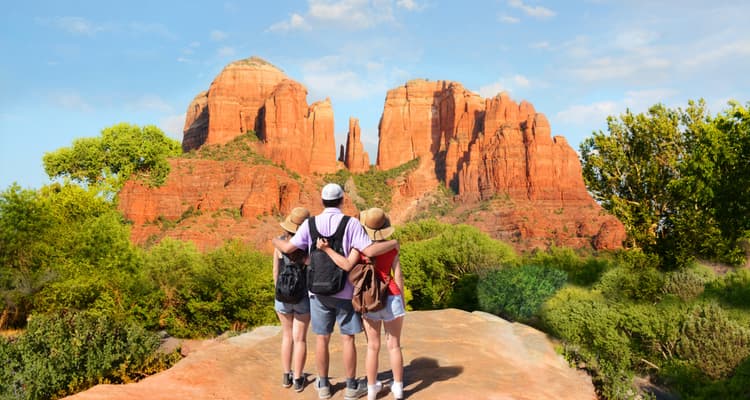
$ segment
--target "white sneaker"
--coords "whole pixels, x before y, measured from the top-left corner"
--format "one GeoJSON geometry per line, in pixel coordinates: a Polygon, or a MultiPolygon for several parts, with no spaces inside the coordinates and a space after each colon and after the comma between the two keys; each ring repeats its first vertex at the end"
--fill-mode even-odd
{"type": "Polygon", "coordinates": [[[383,385],[381,381],[376,381],[376,383],[372,385],[367,384],[367,396],[368,400],[374,400],[377,398],[377,394],[383,389],[383,385]]]}

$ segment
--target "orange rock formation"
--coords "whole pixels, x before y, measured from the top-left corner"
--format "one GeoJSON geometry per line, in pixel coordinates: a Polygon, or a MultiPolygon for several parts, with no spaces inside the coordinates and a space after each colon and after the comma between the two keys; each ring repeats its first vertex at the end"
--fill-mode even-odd
{"type": "MultiPolygon", "coordinates": [[[[473,224],[497,239],[507,240],[524,249],[553,245],[607,249],[620,247],[625,237],[624,227],[615,217],[605,214],[586,191],[577,154],[562,136],[551,136],[549,121],[528,102],[515,103],[505,92],[487,100],[452,81],[412,80],[387,92],[380,126],[376,168],[387,170],[419,158],[418,167],[405,176],[389,181],[393,196],[391,205],[377,205],[390,209],[393,222],[398,223],[412,219],[427,198],[443,184],[453,190],[458,210],[442,219],[473,224]]],[[[213,236],[195,233],[197,229],[186,228],[164,234],[151,223],[158,219],[183,220],[185,213],[237,209],[248,227],[243,234],[257,228],[259,216],[284,213],[296,205],[319,207],[317,189],[322,183],[318,174],[333,173],[342,165],[337,164],[333,112],[329,98],[307,106],[307,89],[272,65],[255,57],[229,64],[215,79],[207,92],[200,93],[188,107],[182,148],[187,151],[213,144],[225,144],[252,130],[259,139],[250,144],[253,150],[282,168],[252,165],[238,161],[172,160],[173,171],[164,187],[152,189],[130,181],[120,194],[120,208],[134,224],[133,235],[141,243],[150,235],[190,238],[204,248],[239,234],[226,227],[215,228],[213,236]]],[[[369,158],[362,145],[358,119],[350,118],[346,145],[339,158],[352,173],[369,171],[369,158]]],[[[207,219],[202,213],[195,220],[207,219]]]]}

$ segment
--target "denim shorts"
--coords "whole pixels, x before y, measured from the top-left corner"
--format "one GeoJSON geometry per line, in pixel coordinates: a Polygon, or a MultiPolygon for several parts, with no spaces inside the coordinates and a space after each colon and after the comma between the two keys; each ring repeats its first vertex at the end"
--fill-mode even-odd
{"type": "Polygon", "coordinates": [[[333,332],[334,324],[338,321],[340,333],[344,335],[353,335],[363,331],[363,327],[360,315],[354,311],[352,304],[350,299],[343,299],[327,296],[313,295],[310,298],[310,303],[312,326],[312,330],[315,334],[322,335],[328,335],[333,332]]]}
{"type": "Polygon", "coordinates": [[[278,300],[274,299],[274,309],[278,312],[282,314],[310,314],[310,301],[308,296],[304,296],[298,303],[285,303],[278,300]]]}
{"type": "Polygon", "coordinates": [[[399,293],[399,295],[388,295],[385,306],[383,309],[373,312],[369,312],[364,315],[364,318],[372,320],[379,320],[387,322],[403,316],[405,315],[405,310],[402,297],[399,293]]]}

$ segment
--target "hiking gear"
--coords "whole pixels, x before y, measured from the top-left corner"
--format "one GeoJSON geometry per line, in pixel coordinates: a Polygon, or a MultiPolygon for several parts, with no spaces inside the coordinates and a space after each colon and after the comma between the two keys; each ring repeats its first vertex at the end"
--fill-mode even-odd
{"type": "Polygon", "coordinates": [[[297,207],[292,209],[290,213],[280,225],[285,231],[292,233],[296,233],[298,228],[310,215],[309,211],[305,208],[301,207],[297,207]]]}
{"type": "Polygon", "coordinates": [[[318,395],[320,399],[327,399],[331,397],[331,386],[329,382],[325,382],[323,385],[319,377],[316,382],[316,390],[318,391],[318,395]]]}
{"type": "Polygon", "coordinates": [[[315,216],[308,219],[309,223],[311,242],[310,263],[307,274],[307,287],[310,292],[321,295],[333,295],[339,292],[345,287],[347,274],[344,270],[337,266],[333,260],[323,251],[317,248],[316,244],[318,238],[323,238],[328,240],[328,244],[334,251],[345,256],[343,248],[343,239],[346,227],[350,218],[349,216],[344,216],[341,220],[335,232],[332,236],[324,236],[319,233],[315,224],[315,216]]]}
{"type": "Polygon", "coordinates": [[[282,387],[287,388],[291,387],[292,385],[292,372],[286,372],[288,373],[283,373],[282,378],[282,387]]]}
{"type": "Polygon", "coordinates": [[[390,219],[381,208],[370,208],[360,213],[359,219],[365,230],[370,238],[375,241],[381,240],[385,240],[394,233],[395,229],[390,223],[390,219]]]}
{"type": "Polygon", "coordinates": [[[367,388],[368,390],[367,396],[368,400],[376,400],[378,393],[383,389],[383,385],[381,381],[376,381],[375,384],[371,385],[368,384],[367,388]]]}
{"type": "Polygon", "coordinates": [[[344,194],[344,192],[340,185],[333,183],[329,183],[322,188],[321,195],[322,200],[336,200],[342,198],[344,194]]]}
{"type": "Polygon", "coordinates": [[[282,254],[282,265],[277,277],[275,292],[276,299],[285,303],[298,303],[303,297],[307,295],[306,272],[306,267],[303,262],[304,258],[302,250],[298,250],[290,255],[282,254]]]}
{"type": "Polygon", "coordinates": [[[366,382],[359,381],[356,387],[352,388],[348,387],[345,389],[344,396],[344,400],[355,400],[364,395],[367,394],[368,390],[366,382]]]}
{"type": "Polygon", "coordinates": [[[368,261],[356,265],[349,271],[348,278],[354,288],[352,300],[352,306],[356,312],[363,313],[377,311],[385,307],[386,301],[389,293],[388,288],[391,279],[389,275],[386,282],[382,281],[377,273],[375,265],[368,261]]]}
{"type": "Polygon", "coordinates": [[[294,388],[295,391],[298,392],[298,393],[303,391],[305,383],[305,378],[303,377],[299,377],[301,378],[295,378],[293,382],[294,388]]]}

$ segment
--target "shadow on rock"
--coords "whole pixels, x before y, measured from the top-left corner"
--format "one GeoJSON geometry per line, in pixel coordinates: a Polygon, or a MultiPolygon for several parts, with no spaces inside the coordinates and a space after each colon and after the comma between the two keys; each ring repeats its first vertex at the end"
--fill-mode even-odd
{"type": "Polygon", "coordinates": [[[420,357],[412,360],[408,365],[404,366],[404,370],[405,384],[410,387],[413,383],[417,383],[417,385],[404,391],[405,396],[424,390],[436,382],[448,380],[456,377],[462,373],[464,368],[461,366],[440,366],[436,359],[424,357],[420,357]]]}

